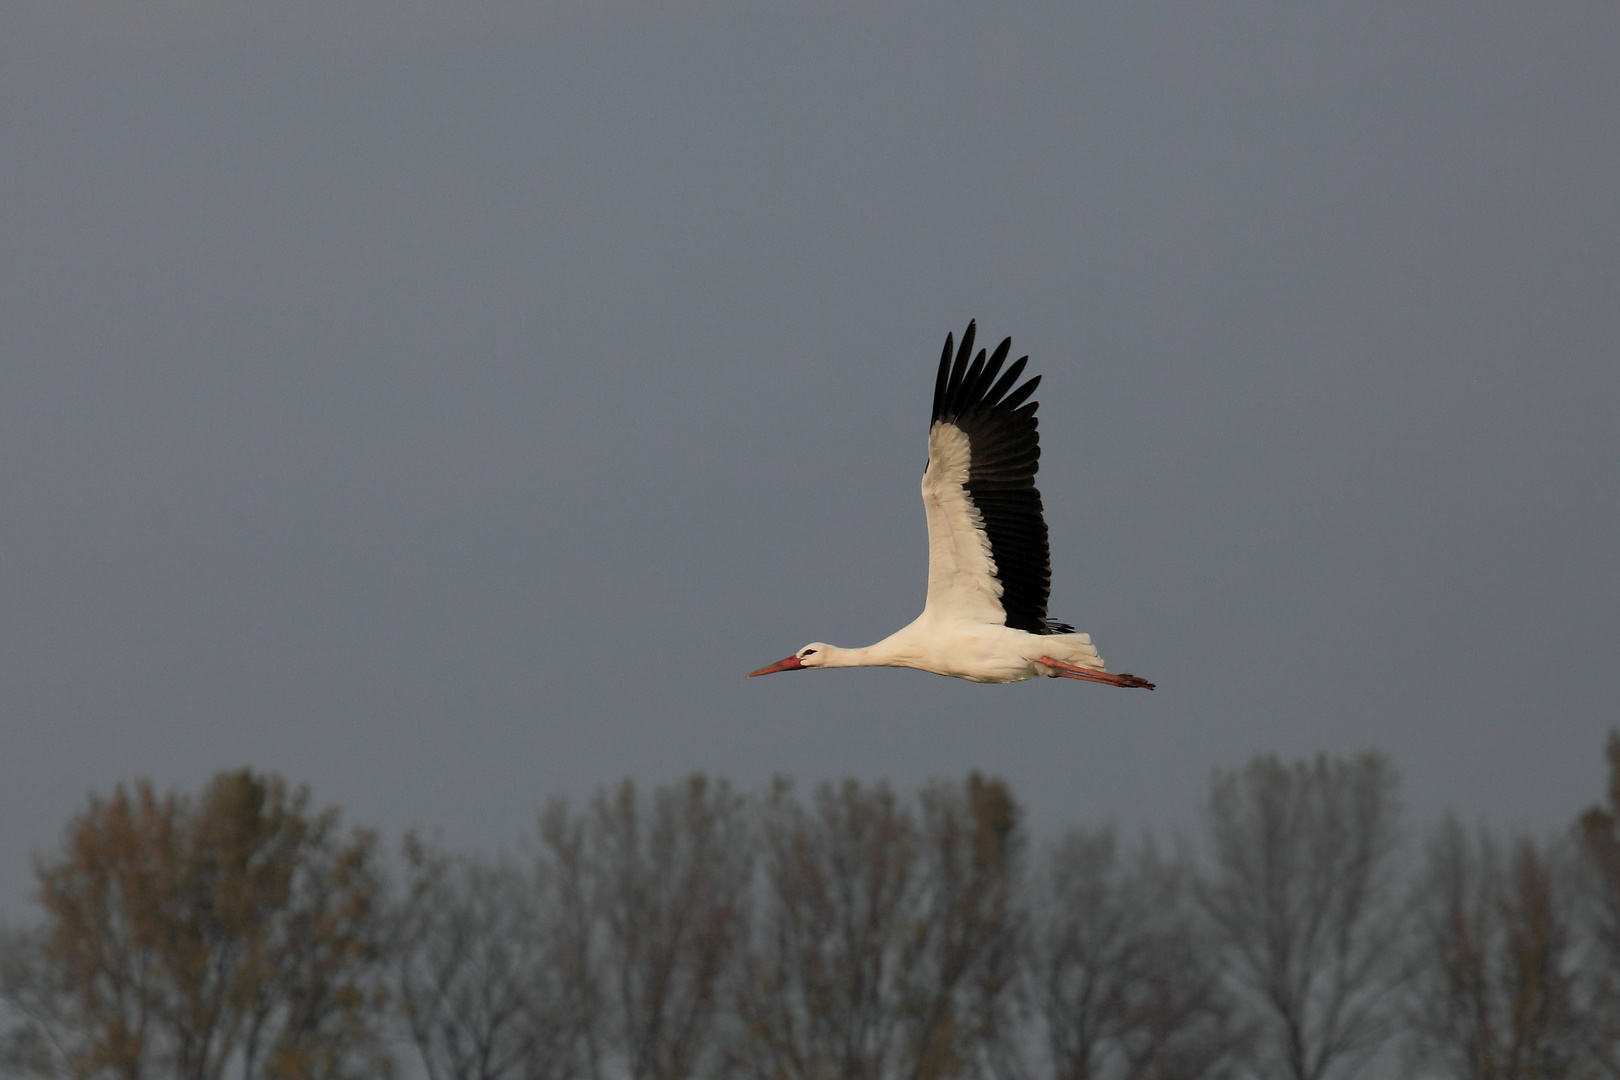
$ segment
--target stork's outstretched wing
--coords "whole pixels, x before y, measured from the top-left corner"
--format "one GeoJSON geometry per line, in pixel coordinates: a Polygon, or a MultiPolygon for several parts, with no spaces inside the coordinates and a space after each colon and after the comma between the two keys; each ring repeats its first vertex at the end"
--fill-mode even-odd
{"type": "Polygon", "coordinates": [[[953,337],[947,336],[935,388],[928,461],[922,484],[929,534],[929,578],[925,615],[999,624],[1037,634],[1054,632],[1045,619],[1050,581],[1048,534],[1034,477],[1039,465],[1037,402],[1026,402],[1041,381],[1039,375],[1013,389],[1029,358],[1024,356],[1000,373],[1010,349],[1009,337],[987,359],[985,349],[972,358],[976,324],[971,321],[953,358],[953,337]]]}

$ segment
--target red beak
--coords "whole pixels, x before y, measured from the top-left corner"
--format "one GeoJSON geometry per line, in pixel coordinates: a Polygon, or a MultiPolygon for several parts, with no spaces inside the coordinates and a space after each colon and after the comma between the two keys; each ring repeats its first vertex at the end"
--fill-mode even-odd
{"type": "Polygon", "coordinates": [[[749,673],[747,677],[751,677],[783,671],[802,669],[803,666],[798,657],[794,655],[749,673]]]}

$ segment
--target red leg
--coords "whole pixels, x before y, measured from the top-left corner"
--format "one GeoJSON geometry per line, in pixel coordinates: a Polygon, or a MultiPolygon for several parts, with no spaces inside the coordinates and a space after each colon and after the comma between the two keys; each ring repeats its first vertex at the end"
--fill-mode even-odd
{"type": "Polygon", "coordinates": [[[1113,674],[1080,667],[1045,656],[1034,658],[1034,662],[1052,668],[1058,676],[1102,683],[1123,688],[1143,688],[1151,690],[1155,688],[1155,684],[1127,673],[1113,674]]]}

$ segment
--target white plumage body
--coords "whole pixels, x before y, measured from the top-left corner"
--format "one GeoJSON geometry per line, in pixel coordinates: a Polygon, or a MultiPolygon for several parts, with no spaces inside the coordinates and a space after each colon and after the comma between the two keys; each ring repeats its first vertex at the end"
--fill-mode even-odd
{"type": "Polygon", "coordinates": [[[1038,636],[1004,626],[960,620],[936,620],[924,615],[883,640],[865,648],[841,648],[818,642],[807,647],[819,662],[812,663],[800,656],[802,667],[828,668],[877,666],[906,667],[983,683],[1010,683],[1054,674],[1054,668],[1036,661],[1031,656],[1045,656],[1099,673],[1104,671],[1103,662],[1086,633],[1038,636]]]}

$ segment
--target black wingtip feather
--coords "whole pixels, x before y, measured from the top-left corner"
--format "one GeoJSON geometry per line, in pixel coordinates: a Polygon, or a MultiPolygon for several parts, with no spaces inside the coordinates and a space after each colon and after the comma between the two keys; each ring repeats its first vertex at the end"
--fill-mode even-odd
{"type": "MultiPolygon", "coordinates": [[[[1010,410],[1016,410],[1037,388],[1043,376],[1036,375],[1016,390],[1004,401],[999,404],[998,408],[1010,410]]],[[[1031,403],[1031,413],[1037,407],[1039,403],[1031,403]]]]}
{"type": "Polygon", "coordinates": [[[1015,362],[992,388],[983,395],[983,400],[987,406],[993,406],[997,404],[1016,381],[1030,358],[1026,355],[1015,362]]]}
{"type": "Polygon", "coordinates": [[[933,416],[936,420],[941,412],[945,400],[954,346],[954,334],[948,331],[936,379],[933,402],[933,416]]]}
{"type": "MultiPolygon", "coordinates": [[[[938,420],[954,414],[956,410],[955,403],[959,398],[976,332],[976,322],[970,321],[952,364],[942,400],[937,402],[933,419],[938,420]]],[[[947,343],[947,352],[949,344],[949,337],[947,343]]]]}
{"type": "Polygon", "coordinates": [[[936,379],[931,423],[954,418],[972,409],[1011,410],[1023,403],[1039,384],[1039,375],[1012,391],[1012,397],[1002,400],[1022,374],[1029,357],[1024,355],[1002,374],[1001,369],[1011,348],[1011,337],[1004,339],[990,356],[982,349],[975,357],[973,351],[976,334],[976,321],[970,321],[952,359],[953,335],[948,332],[936,379]]]}
{"type": "MultiPolygon", "coordinates": [[[[1010,338],[1003,341],[989,358],[976,378],[971,380],[967,397],[985,407],[991,406],[995,403],[987,397],[986,390],[994,381],[1004,362],[1010,348],[1010,338]]],[[[980,355],[984,356],[982,349],[980,355]]]]}
{"type": "Polygon", "coordinates": [[[986,352],[981,349],[961,379],[954,399],[951,403],[951,411],[959,413],[965,407],[965,403],[974,401],[974,392],[985,364],[986,352]]]}

